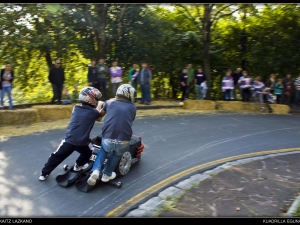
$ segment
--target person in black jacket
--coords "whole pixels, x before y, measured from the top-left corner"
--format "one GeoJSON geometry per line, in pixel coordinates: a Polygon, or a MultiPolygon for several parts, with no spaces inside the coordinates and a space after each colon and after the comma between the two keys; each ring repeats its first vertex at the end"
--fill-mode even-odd
{"type": "Polygon", "coordinates": [[[187,70],[185,67],[182,71],[182,72],[179,76],[180,83],[182,92],[182,96],[180,104],[182,105],[186,95],[187,86],[189,85],[188,80],[187,70]]]}
{"type": "Polygon", "coordinates": [[[89,86],[93,87],[98,89],[98,87],[99,89],[97,80],[98,78],[98,69],[96,65],[96,59],[91,59],[91,64],[88,68],[88,80],[89,86]]]}
{"type": "Polygon", "coordinates": [[[5,108],[4,107],[4,103],[3,101],[5,93],[9,94],[8,95],[9,101],[9,109],[13,110],[13,104],[11,95],[12,89],[12,84],[14,77],[14,73],[11,68],[11,64],[8,62],[7,62],[5,67],[6,68],[1,70],[0,79],[1,100],[1,109],[5,108]]]}
{"type": "Polygon", "coordinates": [[[51,103],[52,104],[56,103],[55,102],[55,100],[59,100],[57,104],[61,104],[61,100],[63,87],[65,79],[64,69],[61,66],[61,62],[58,58],[57,60],[56,58],[54,67],[50,69],[49,75],[48,78],[51,84],[52,84],[53,92],[53,97],[51,103]]]}

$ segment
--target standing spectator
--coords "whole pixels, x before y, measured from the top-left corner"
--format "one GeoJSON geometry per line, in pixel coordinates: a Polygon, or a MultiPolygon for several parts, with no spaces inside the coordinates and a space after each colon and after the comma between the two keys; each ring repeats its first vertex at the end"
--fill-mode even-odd
{"type": "Polygon", "coordinates": [[[151,104],[151,90],[152,72],[147,68],[148,64],[146,62],[142,62],[142,67],[137,76],[137,80],[140,84],[142,94],[142,98],[140,104],[144,104],[149,105],[151,104]]]}
{"type": "Polygon", "coordinates": [[[53,97],[51,103],[52,104],[56,103],[55,102],[55,100],[58,100],[58,104],[61,104],[61,101],[62,91],[65,79],[65,75],[64,70],[61,66],[61,62],[58,58],[57,60],[56,58],[54,67],[51,68],[49,74],[48,78],[51,84],[52,84],[53,92],[53,97]]]}
{"type": "Polygon", "coordinates": [[[192,84],[195,82],[193,82],[195,77],[195,73],[193,68],[192,65],[193,64],[189,64],[187,65],[187,69],[188,81],[189,85],[187,85],[186,96],[184,97],[188,99],[189,98],[192,87],[192,84]]]}
{"type": "Polygon", "coordinates": [[[272,94],[274,94],[275,86],[274,88],[275,84],[275,74],[271,74],[269,78],[266,83],[266,87],[269,88],[270,88],[271,95],[272,94]]]}
{"type": "Polygon", "coordinates": [[[201,91],[202,89],[202,96],[204,100],[206,98],[207,88],[208,90],[207,83],[206,81],[205,81],[201,83],[201,89],[202,87],[201,91]]]}
{"type": "Polygon", "coordinates": [[[291,102],[291,98],[293,93],[292,86],[290,85],[288,85],[284,91],[284,100],[283,104],[289,105],[291,102]]]}
{"type": "Polygon", "coordinates": [[[263,97],[268,108],[270,114],[271,112],[272,114],[273,110],[270,105],[271,104],[275,103],[274,102],[274,97],[271,93],[271,92],[270,88],[266,88],[263,93],[263,97]]]}
{"type": "Polygon", "coordinates": [[[108,98],[106,90],[108,84],[107,79],[108,78],[110,74],[108,66],[105,64],[105,60],[102,58],[100,58],[98,62],[97,69],[98,67],[98,80],[97,78],[98,84],[98,89],[102,94],[104,101],[108,100],[108,98]]]}
{"type": "MultiPolygon", "coordinates": [[[[206,77],[201,67],[198,67],[198,69],[194,76],[195,91],[196,95],[196,100],[203,100],[202,89],[202,83],[206,81],[206,77]]],[[[190,84],[189,82],[188,80],[188,84],[190,84]]]]}
{"type": "Polygon", "coordinates": [[[186,92],[188,84],[188,79],[187,70],[185,67],[182,71],[182,72],[179,77],[179,79],[181,87],[182,92],[182,96],[180,104],[183,105],[183,101],[185,100],[186,92]]]}
{"type": "Polygon", "coordinates": [[[292,88],[294,85],[294,83],[292,79],[292,75],[289,73],[285,76],[287,77],[283,79],[284,93],[282,97],[282,101],[284,104],[288,104],[290,103],[290,99],[292,95],[292,88]],[[290,86],[289,88],[287,87],[290,86]],[[285,98],[287,97],[288,99],[285,98]]]}
{"type": "Polygon", "coordinates": [[[118,62],[117,61],[113,61],[112,66],[110,69],[110,73],[112,86],[112,96],[115,96],[116,94],[116,92],[120,85],[121,85],[122,80],[121,76],[122,77],[123,72],[121,68],[121,67],[118,66],[118,62]]]}
{"type": "Polygon", "coordinates": [[[229,71],[228,70],[226,74],[224,78],[223,76],[222,83],[222,91],[224,94],[224,100],[226,101],[230,101],[231,99],[231,94],[233,90],[234,86],[234,82],[231,76],[231,72],[229,71]]]}
{"type": "Polygon", "coordinates": [[[243,71],[243,75],[238,81],[239,87],[241,88],[242,100],[242,101],[247,102],[249,102],[251,95],[251,85],[252,81],[250,77],[248,75],[247,71],[243,71]]]}
{"type": "Polygon", "coordinates": [[[294,85],[295,83],[295,106],[299,106],[300,92],[300,72],[298,76],[299,77],[295,80],[294,85]]]}
{"type": "Polygon", "coordinates": [[[255,102],[259,102],[260,104],[260,110],[263,111],[264,109],[264,98],[263,94],[265,87],[264,83],[260,81],[262,80],[260,78],[259,76],[255,78],[253,83],[252,86],[253,94],[252,96],[255,102]]]}
{"type": "Polygon", "coordinates": [[[97,82],[98,77],[98,73],[96,63],[96,59],[91,59],[91,64],[88,68],[88,73],[87,78],[88,76],[88,82],[89,86],[96,88],[98,88],[98,80],[97,82]]]}
{"type": "Polygon", "coordinates": [[[8,62],[6,62],[5,69],[3,69],[1,70],[0,79],[1,100],[1,109],[4,109],[4,97],[5,93],[7,93],[9,100],[9,109],[11,110],[13,109],[12,90],[12,84],[14,77],[14,72],[12,71],[11,64],[8,62]]]}
{"type": "Polygon", "coordinates": [[[242,70],[241,68],[237,68],[235,72],[232,74],[234,82],[233,97],[236,101],[237,97],[236,99],[237,90],[239,89],[240,94],[242,95],[241,90],[239,87],[238,80],[239,82],[240,77],[244,76],[242,74],[242,70]]]}
{"type": "Polygon", "coordinates": [[[70,95],[67,87],[64,87],[63,90],[62,101],[62,105],[64,105],[71,104],[72,102],[71,95],[70,95]]]}
{"type": "Polygon", "coordinates": [[[78,85],[76,84],[74,84],[74,89],[72,93],[72,102],[74,103],[78,103],[79,101],[79,96],[78,85]]]}
{"type": "MultiPolygon", "coordinates": [[[[234,96],[233,91],[234,93],[234,87],[233,88],[231,91],[230,96],[231,101],[232,100],[234,100],[234,96]]],[[[229,69],[226,71],[230,73],[230,76],[232,80],[233,81],[233,71],[230,69],[229,69]]],[[[233,87],[234,85],[234,81],[233,83],[233,87]]]]}
{"type": "Polygon", "coordinates": [[[135,77],[136,79],[137,72],[136,74],[137,70],[137,64],[133,64],[131,69],[129,71],[128,76],[129,84],[131,84],[136,90],[137,88],[137,83],[135,77]]]}
{"type": "Polygon", "coordinates": [[[281,104],[283,102],[281,101],[284,87],[282,81],[282,79],[278,79],[277,84],[276,82],[274,86],[275,88],[276,102],[277,104],[281,104]]]}

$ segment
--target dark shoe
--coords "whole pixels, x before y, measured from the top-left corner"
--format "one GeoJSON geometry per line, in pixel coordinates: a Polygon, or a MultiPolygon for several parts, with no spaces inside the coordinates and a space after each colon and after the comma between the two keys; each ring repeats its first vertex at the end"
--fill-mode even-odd
{"type": "Polygon", "coordinates": [[[144,102],[139,102],[139,104],[144,104],[144,102]]]}
{"type": "Polygon", "coordinates": [[[151,103],[145,103],[145,105],[151,105],[151,103]]]}
{"type": "Polygon", "coordinates": [[[270,110],[269,113],[273,113],[273,110],[270,110]]]}

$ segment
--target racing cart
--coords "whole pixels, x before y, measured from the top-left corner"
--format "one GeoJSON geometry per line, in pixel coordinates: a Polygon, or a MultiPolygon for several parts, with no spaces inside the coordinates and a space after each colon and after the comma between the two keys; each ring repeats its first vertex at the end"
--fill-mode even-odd
{"type": "MultiPolygon", "coordinates": [[[[63,168],[66,171],[62,174],[60,174],[55,178],[58,184],[63,187],[68,187],[74,184],[79,191],[85,192],[89,192],[100,183],[104,183],[100,180],[97,180],[96,184],[92,186],[88,185],[87,181],[89,178],[92,172],[91,170],[94,162],[101,147],[101,143],[102,139],[101,134],[92,139],[92,143],[94,148],[93,153],[88,163],[90,165],[86,169],[79,171],[73,171],[74,165],[70,168],[68,165],[64,165],[63,168]]],[[[132,165],[140,161],[142,153],[144,149],[144,145],[142,143],[142,137],[134,135],[131,138],[129,150],[123,153],[114,171],[117,175],[117,177],[127,175],[132,165]]],[[[115,181],[116,177],[115,179],[105,183],[107,183],[119,188],[122,188],[122,183],[115,181]]],[[[106,159],[103,165],[104,166],[107,160],[106,159]]],[[[99,179],[102,175],[100,173],[99,179]]]]}

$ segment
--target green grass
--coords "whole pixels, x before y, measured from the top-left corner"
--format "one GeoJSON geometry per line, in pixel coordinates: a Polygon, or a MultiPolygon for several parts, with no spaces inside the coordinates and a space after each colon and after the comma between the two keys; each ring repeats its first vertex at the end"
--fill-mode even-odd
{"type": "Polygon", "coordinates": [[[297,207],[297,209],[293,214],[293,216],[298,217],[300,217],[300,202],[297,207]]]}

